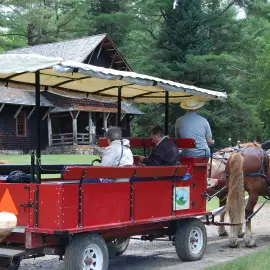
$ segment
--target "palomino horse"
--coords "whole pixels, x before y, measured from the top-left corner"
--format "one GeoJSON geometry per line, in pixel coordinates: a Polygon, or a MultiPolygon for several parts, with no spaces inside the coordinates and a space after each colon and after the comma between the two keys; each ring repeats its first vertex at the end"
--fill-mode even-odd
{"type": "MultiPolygon", "coordinates": [[[[257,143],[253,143],[249,142],[249,143],[240,144],[238,148],[234,147],[229,147],[218,151],[218,152],[214,153],[213,157],[211,175],[210,177],[218,180],[216,185],[212,186],[207,189],[207,194],[211,196],[212,196],[221,190],[223,190],[221,192],[217,194],[217,198],[219,199],[219,207],[222,207],[226,205],[227,201],[228,192],[228,188],[226,185],[226,172],[225,172],[227,160],[228,160],[232,153],[241,149],[248,147],[259,147],[261,146],[257,143]]],[[[222,226],[218,226],[218,232],[219,236],[228,236],[228,234],[226,230],[224,225],[220,225],[222,226]]],[[[220,215],[220,221],[221,223],[225,221],[225,216],[226,212],[222,211],[220,215]]],[[[240,227],[239,225],[238,232],[238,236],[241,237],[243,236],[242,229],[241,225],[240,227]]]]}
{"type": "MultiPolygon", "coordinates": [[[[245,218],[246,222],[246,230],[244,236],[244,240],[247,247],[251,247],[255,246],[255,241],[252,236],[251,225],[251,215],[252,215],[259,196],[269,197],[270,193],[268,180],[270,175],[269,164],[270,157],[269,159],[265,152],[259,147],[251,147],[242,148],[238,151],[231,154],[226,165],[226,172],[228,175],[227,180],[228,194],[226,212],[230,213],[229,214],[231,224],[242,224],[245,218]],[[248,204],[245,203],[245,191],[247,191],[249,195],[248,204]]],[[[240,227],[235,226],[231,226],[230,243],[230,247],[235,247],[238,245],[237,238],[236,239],[240,227]]]]}

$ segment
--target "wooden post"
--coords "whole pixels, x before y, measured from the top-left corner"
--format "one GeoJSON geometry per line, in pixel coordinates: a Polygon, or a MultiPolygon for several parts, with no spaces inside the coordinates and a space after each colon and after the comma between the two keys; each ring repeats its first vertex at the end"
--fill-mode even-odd
{"type": "Polygon", "coordinates": [[[121,112],[122,108],[121,107],[122,95],[121,90],[122,92],[122,87],[120,87],[122,86],[118,87],[118,99],[117,108],[118,106],[117,111],[117,126],[120,127],[121,119],[121,112]]]}
{"type": "Polygon", "coordinates": [[[77,145],[78,144],[77,139],[77,119],[80,112],[80,111],[75,112],[77,111],[73,112],[70,112],[70,113],[72,117],[73,134],[73,145],[77,145]]]}
{"type": "Polygon", "coordinates": [[[108,120],[110,113],[104,113],[103,116],[103,122],[104,134],[105,136],[106,130],[108,127],[108,120]]]}
{"type": "Polygon", "coordinates": [[[93,113],[89,112],[89,144],[92,145],[93,144],[92,137],[92,132],[91,134],[92,128],[92,114],[93,113]]]}
{"type": "Polygon", "coordinates": [[[75,118],[72,119],[73,123],[73,145],[77,145],[77,119],[75,118]]]}
{"type": "Polygon", "coordinates": [[[48,140],[49,146],[52,146],[52,126],[50,114],[49,112],[47,119],[48,129],[48,140]]]}
{"type": "MultiPolygon", "coordinates": [[[[40,72],[39,70],[35,72],[35,88],[36,108],[35,112],[36,120],[36,165],[36,183],[40,184],[41,182],[41,174],[40,170],[41,162],[41,149],[40,138],[41,132],[41,128],[40,105],[40,72]]],[[[35,221],[36,225],[38,224],[38,220],[36,215],[36,219],[35,221]]],[[[35,202],[38,202],[38,198],[37,201],[35,202]]],[[[38,214],[38,213],[39,212],[35,213],[38,214]]]]}
{"type": "Polygon", "coordinates": [[[168,134],[169,132],[169,93],[167,90],[165,93],[165,135],[170,135],[168,134]]]}

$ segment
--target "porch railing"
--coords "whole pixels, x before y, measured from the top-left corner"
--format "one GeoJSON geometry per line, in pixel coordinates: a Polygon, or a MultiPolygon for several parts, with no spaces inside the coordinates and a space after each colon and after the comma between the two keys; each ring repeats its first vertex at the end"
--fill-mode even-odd
{"type": "Polygon", "coordinates": [[[73,143],[73,133],[64,133],[60,134],[52,134],[52,144],[53,146],[64,145],[72,145],[73,143]]]}
{"type": "Polygon", "coordinates": [[[77,144],[82,145],[88,145],[90,144],[89,139],[89,133],[78,133],[77,136],[77,144]]]}
{"type": "Polygon", "coordinates": [[[51,138],[52,146],[69,145],[73,145],[74,143],[78,145],[88,145],[90,144],[89,139],[89,133],[79,133],[77,134],[77,138],[78,139],[74,140],[73,135],[73,133],[64,133],[60,134],[52,134],[52,140],[51,138]]]}

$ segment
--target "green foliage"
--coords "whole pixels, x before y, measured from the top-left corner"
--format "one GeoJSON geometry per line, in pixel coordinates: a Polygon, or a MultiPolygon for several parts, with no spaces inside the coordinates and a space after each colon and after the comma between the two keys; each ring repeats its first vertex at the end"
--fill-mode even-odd
{"type": "MultiPolygon", "coordinates": [[[[270,82],[270,32],[269,18],[270,5],[268,0],[180,0],[176,9],[172,8],[173,0],[19,0],[3,0],[0,5],[1,9],[0,20],[0,52],[14,48],[108,32],[135,71],[185,83],[212,90],[225,91],[230,95],[227,103],[210,102],[199,112],[208,119],[212,127],[214,138],[219,146],[227,146],[229,136],[235,142],[239,140],[244,141],[253,139],[266,140],[270,131],[270,95],[268,89],[270,82]],[[246,12],[245,18],[238,19],[239,8],[246,12]]],[[[164,125],[164,104],[148,105],[142,104],[137,106],[146,113],[135,121],[132,128],[133,136],[147,136],[149,126],[156,124],[164,125]]],[[[179,116],[183,115],[184,111],[180,109],[179,104],[170,104],[170,135],[174,137],[174,123],[179,116]]]]}

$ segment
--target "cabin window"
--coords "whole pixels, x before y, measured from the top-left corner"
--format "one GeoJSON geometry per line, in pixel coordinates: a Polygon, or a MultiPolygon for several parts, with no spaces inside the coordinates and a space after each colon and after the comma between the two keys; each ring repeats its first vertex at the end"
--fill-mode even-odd
{"type": "Polygon", "coordinates": [[[23,111],[21,111],[18,115],[16,119],[16,128],[17,136],[22,137],[26,137],[27,133],[27,129],[26,122],[27,124],[26,117],[26,113],[23,111]]]}

